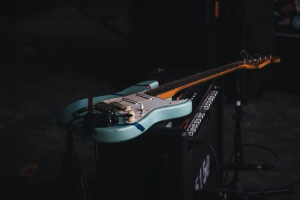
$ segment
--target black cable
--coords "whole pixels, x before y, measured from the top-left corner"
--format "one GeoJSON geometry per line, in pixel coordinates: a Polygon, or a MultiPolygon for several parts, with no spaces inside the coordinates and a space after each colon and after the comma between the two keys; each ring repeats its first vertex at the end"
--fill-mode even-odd
{"type": "MultiPolygon", "coordinates": [[[[273,154],[276,158],[277,159],[277,163],[274,166],[274,168],[278,166],[279,164],[279,160],[277,154],[275,152],[268,148],[260,145],[250,144],[243,144],[245,145],[241,145],[239,149],[235,151],[235,149],[232,153],[229,160],[228,164],[232,163],[231,162],[231,160],[235,152],[238,151],[247,146],[250,146],[259,148],[267,150],[273,154]]],[[[228,176],[229,169],[227,169],[225,177],[223,182],[223,186],[225,184],[228,176]]]]}
{"type": "MultiPolygon", "coordinates": [[[[87,193],[88,198],[91,200],[92,200],[89,190],[88,186],[84,172],[82,168],[82,166],[79,160],[78,155],[75,149],[75,146],[74,148],[74,154],[79,166],[80,171],[82,175],[85,186],[85,189],[87,193]]],[[[83,116],[79,117],[76,117],[69,122],[67,127],[67,131],[72,125],[72,122],[76,121],[76,120],[84,118],[83,116]]]]}
{"type": "Polygon", "coordinates": [[[90,200],[92,200],[89,189],[86,179],[85,174],[82,168],[82,166],[79,160],[78,155],[76,152],[75,147],[74,149],[74,153],[77,159],[78,164],[82,175],[85,186],[85,190],[89,199],[90,200]]]}
{"type": "Polygon", "coordinates": [[[69,128],[72,124],[72,122],[76,121],[76,120],[84,118],[84,116],[78,116],[74,118],[68,123],[67,128],[68,130],[69,128]]]}
{"type": "Polygon", "coordinates": [[[95,166],[97,170],[98,158],[98,144],[96,141],[94,145],[95,159],[95,166]]]}
{"type": "Polygon", "coordinates": [[[267,199],[267,197],[259,196],[260,195],[255,195],[244,193],[238,192],[233,190],[223,189],[219,189],[215,191],[224,191],[232,193],[239,194],[245,196],[259,198],[263,199],[267,199]]]}
{"type": "Polygon", "coordinates": [[[78,114],[83,114],[81,113],[86,112],[92,109],[94,109],[94,107],[91,107],[87,108],[83,108],[78,110],[71,114],[75,117],[80,117],[82,116],[78,114]]]}

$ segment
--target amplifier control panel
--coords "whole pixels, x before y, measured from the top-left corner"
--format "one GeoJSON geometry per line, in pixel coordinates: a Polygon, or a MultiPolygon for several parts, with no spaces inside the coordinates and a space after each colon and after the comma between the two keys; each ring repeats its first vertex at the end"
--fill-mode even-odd
{"type": "Polygon", "coordinates": [[[214,101],[218,93],[218,91],[216,90],[210,90],[208,94],[203,102],[200,106],[196,113],[190,121],[190,122],[186,129],[189,137],[194,137],[195,133],[196,133],[198,128],[203,120],[207,111],[209,111],[210,107],[214,101]]]}

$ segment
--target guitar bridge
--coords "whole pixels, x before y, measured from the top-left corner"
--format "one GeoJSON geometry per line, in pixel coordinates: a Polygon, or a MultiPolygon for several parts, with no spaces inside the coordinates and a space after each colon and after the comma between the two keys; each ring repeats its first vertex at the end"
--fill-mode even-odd
{"type": "Polygon", "coordinates": [[[123,111],[125,110],[125,106],[117,102],[113,102],[109,104],[110,106],[114,107],[114,108],[119,110],[120,112],[120,110],[123,111]]]}
{"type": "Polygon", "coordinates": [[[112,106],[111,105],[104,102],[103,102],[96,104],[94,108],[99,111],[103,112],[108,113],[118,112],[119,110],[116,108],[112,106]]]}

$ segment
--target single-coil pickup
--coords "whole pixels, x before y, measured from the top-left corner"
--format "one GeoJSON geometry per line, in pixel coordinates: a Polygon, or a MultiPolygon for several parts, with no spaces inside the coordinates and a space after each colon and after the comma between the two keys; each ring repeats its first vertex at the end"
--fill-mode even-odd
{"type": "Polygon", "coordinates": [[[144,98],[152,100],[154,97],[151,96],[143,93],[136,93],[136,95],[144,98]]]}
{"type": "Polygon", "coordinates": [[[118,112],[118,109],[114,107],[109,104],[102,102],[97,104],[93,107],[97,110],[103,112],[109,113],[118,112]]]}
{"type": "Polygon", "coordinates": [[[113,102],[108,105],[113,106],[111,107],[115,108],[119,110],[123,110],[121,111],[125,110],[125,106],[117,102],[113,102]]]}
{"type": "Polygon", "coordinates": [[[124,97],[123,100],[134,104],[140,103],[139,102],[132,99],[131,99],[124,97]]]}

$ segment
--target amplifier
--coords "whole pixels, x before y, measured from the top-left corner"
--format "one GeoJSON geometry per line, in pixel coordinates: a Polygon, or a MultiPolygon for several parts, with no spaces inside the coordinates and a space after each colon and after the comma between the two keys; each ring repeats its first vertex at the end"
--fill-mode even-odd
{"type": "Polygon", "coordinates": [[[156,199],[167,200],[180,199],[185,200],[206,199],[210,192],[216,190],[217,179],[216,164],[216,160],[221,163],[222,141],[222,117],[221,89],[217,83],[222,81],[217,80],[203,83],[186,89],[172,98],[174,99],[191,98],[193,103],[193,110],[190,115],[180,118],[165,121],[155,124],[148,130],[137,138],[124,142],[111,144],[105,143],[97,143],[97,150],[96,179],[93,186],[94,190],[92,193],[93,199],[106,199],[151,200],[156,199]],[[196,141],[204,141],[212,146],[216,154],[216,158],[209,147],[205,145],[201,145],[196,141]]]}

